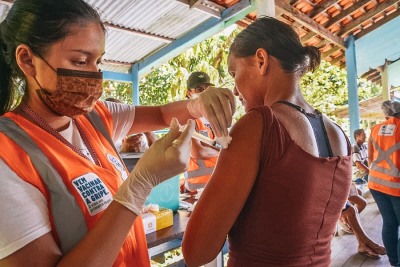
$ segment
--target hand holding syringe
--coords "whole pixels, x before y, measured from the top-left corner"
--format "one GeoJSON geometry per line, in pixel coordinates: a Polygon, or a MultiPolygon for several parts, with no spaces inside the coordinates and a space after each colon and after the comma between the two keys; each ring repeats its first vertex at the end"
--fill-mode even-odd
{"type": "MultiPolygon", "coordinates": [[[[226,149],[229,145],[232,139],[233,138],[229,136],[217,137],[213,141],[212,139],[205,136],[198,132],[194,131],[192,135],[192,138],[196,139],[211,146],[221,149],[220,148],[226,149]]],[[[184,125],[182,126],[180,126],[180,131],[183,131],[185,127],[184,125]]]]}

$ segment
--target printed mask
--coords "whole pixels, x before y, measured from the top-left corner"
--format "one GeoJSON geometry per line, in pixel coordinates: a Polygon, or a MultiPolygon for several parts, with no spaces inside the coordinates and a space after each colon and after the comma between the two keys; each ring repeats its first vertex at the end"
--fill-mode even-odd
{"type": "MultiPolygon", "coordinates": [[[[58,68],[56,72],[57,76],[56,90],[51,93],[46,90],[37,82],[40,88],[36,90],[37,93],[42,102],[51,110],[56,113],[63,116],[67,116],[72,118],[76,116],[88,113],[92,110],[96,102],[102,94],[102,72],[93,72],[58,68]]],[[[55,70],[45,61],[51,69],[55,70]]]]}

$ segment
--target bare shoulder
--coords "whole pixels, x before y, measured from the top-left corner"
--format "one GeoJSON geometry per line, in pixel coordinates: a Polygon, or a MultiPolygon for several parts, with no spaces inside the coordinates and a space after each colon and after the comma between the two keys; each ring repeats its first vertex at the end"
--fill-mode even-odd
{"type": "Polygon", "coordinates": [[[256,149],[260,147],[261,142],[264,128],[264,116],[262,110],[250,110],[238,120],[230,130],[230,136],[232,137],[232,141],[229,147],[231,151],[242,151],[243,149],[250,150],[256,149]],[[257,146],[253,147],[254,143],[257,146]]]}
{"type": "MultiPolygon", "coordinates": [[[[230,135],[232,140],[228,148],[221,150],[216,168],[213,176],[221,176],[220,179],[225,180],[225,177],[229,177],[231,182],[236,173],[244,173],[251,169],[257,169],[263,133],[263,115],[261,112],[252,110],[247,113],[236,122],[230,131],[230,135]],[[232,171],[232,175],[226,175],[227,173],[232,171]],[[243,161],[244,158],[248,160],[243,161]],[[221,175],[217,175],[221,172],[221,175]]],[[[242,183],[242,178],[238,177],[238,182],[242,183]]]]}
{"type": "Polygon", "coordinates": [[[234,135],[237,133],[244,132],[248,132],[252,129],[259,129],[263,127],[259,127],[263,124],[263,117],[264,117],[261,111],[259,110],[251,110],[248,112],[239,119],[232,128],[230,134],[234,135]]]}
{"type": "Polygon", "coordinates": [[[344,133],[341,128],[325,116],[324,117],[324,123],[328,136],[332,150],[334,156],[347,156],[349,155],[348,142],[346,137],[344,133]]]}
{"type": "MultiPolygon", "coordinates": [[[[286,129],[291,137],[302,149],[315,156],[319,155],[317,143],[314,137],[314,132],[310,123],[304,114],[293,108],[286,105],[276,105],[273,109],[274,113],[286,129]]],[[[345,135],[341,129],[327,117],[323,115],[324,124],[334,156],[345,156],[349,155],[348,144],[345,135]]]]}

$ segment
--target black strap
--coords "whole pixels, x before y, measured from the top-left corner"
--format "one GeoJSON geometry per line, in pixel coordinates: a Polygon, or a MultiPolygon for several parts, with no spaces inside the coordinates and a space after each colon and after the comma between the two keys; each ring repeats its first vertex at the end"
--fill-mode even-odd
{"type": "Polygon", "coordinates": [[[323,120],[322,113],[316,109],[315,110],[316,114],[306,112],[302,107],[287,101],[281,100],[277,103],[282,103],[292,107],[304,114],[310,123],[312,127],[316,141],[320,157],[332,157],[333,154],[329,140],[323,120]]]}
{"type": "Polygon", "coordinates": [[[322,115],[322,114],[319,110],[315,109],[316,114],[312,113],[309,113],[305,111],[305,109],[297,105],[287,101],[281,100],[276,102],[278,103],[282,103],[292,107],[303,113],[305,115],[313,117],[318,117],[322,115]]]}

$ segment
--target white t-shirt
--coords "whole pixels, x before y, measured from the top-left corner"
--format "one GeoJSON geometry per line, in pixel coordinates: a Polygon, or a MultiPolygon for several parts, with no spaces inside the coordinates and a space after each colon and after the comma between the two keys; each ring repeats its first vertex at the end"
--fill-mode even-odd
{"type": "MultiPolygon", "coordinates": [[[[18,177],[0,157],[0,175],[1,179],[0,194],[0,259],[5,258],[41,236],[51,231],[51,226],[48,213],[48,209],[46,200],[43,194],[35,187],[18,177]]],[[[107,107],[111,114],[113,119],[113,129],[112,138],[114,142],[121,141],[127,134],[133,123],[135,115],[135,111],[134,106],[104,101],[103,103],[107,107]]],[[[90,154],[83,142],[75,123],[71,122],[68,128],[59,133],[67,140],[91,158],[90,154]]]]}
{"type": "Polygon", "coordinates": [[[368,172],[361,170],[358,169],[356,165],[356,163],[357,161],[362,163],[367,166],[368,166],[368,148],[366,144],[362,144],[360,147],[356,142],[352,147],[353,153],[352,160],[353,158],[353,178],[361,178],[365,176],[368,172]]]}

